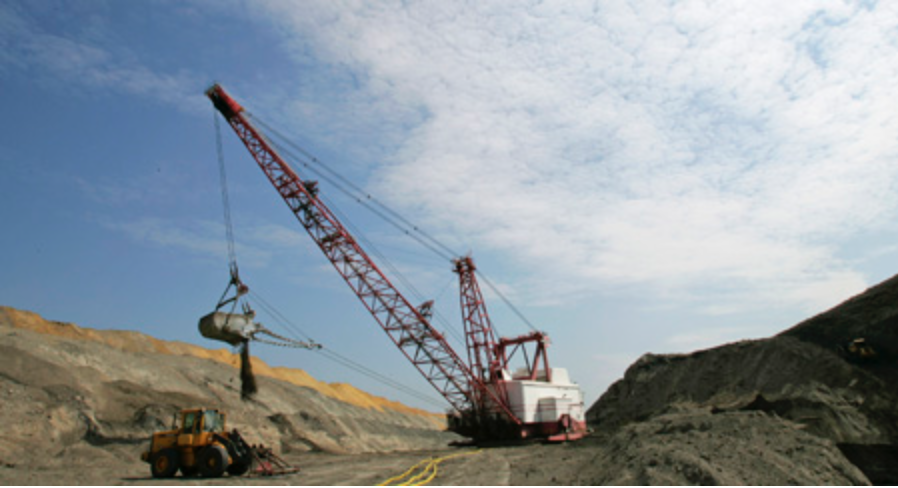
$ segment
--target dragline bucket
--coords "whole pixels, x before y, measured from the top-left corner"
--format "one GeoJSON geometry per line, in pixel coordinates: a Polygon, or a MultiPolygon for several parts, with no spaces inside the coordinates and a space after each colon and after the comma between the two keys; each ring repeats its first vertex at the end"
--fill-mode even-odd
{"type": "Polygon", "coordinates": [[[199,329],[202,335],[209,339],[222,341],[230,344],[236,346],[243,344],[252,339],[255,334],[261,330],[261,326],[254,322],[254,314],[238,314],[215,311],[201,318],[199,322],[199,329]]]}

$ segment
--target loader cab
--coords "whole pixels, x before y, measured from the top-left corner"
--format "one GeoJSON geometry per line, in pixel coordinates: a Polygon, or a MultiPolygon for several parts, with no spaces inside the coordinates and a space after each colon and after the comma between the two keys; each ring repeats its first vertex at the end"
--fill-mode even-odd
{"type": "Polygon", "coordinates": [[[182,411],[182,416],[180,434],[225,433],[225,414],[215,409],[197,409],[182,411]]]}
{"type": "Polygon", "coordinates": [[[183,448],[205,446],[213,443],[216,434],[225,434],[225,414],[216,409],[192,409],[182,411],[181,423],[177,436],[177,446],[183,448]]]}

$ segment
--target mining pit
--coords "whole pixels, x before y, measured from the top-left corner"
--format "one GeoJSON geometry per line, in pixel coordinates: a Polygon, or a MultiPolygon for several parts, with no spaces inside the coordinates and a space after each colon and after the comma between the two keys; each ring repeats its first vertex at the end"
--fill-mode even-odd
{"type": "Polygon", "coordinates": [[[347,385],[320,383],[302,371],[256,365],[260,391],[254,401],[241,401],[236,356],[225,350],[213,351],[186,344],[161,341],[136,332],[95,330],[44,319],[34,313],[0,306],[0,420],[6,428],[0,439],[0,483],[5,485],[194,484],[374,485],[391,479],[425,460],[440,460],[430,485],[590,485],[599,484],[680,485],[745,484],[854,485],[898,483],[898,278],[892,278],[828,311],[807,320],[771,338],[733,343],[688,354],[642,356],[588,411],[592,433],[582,441],[558,444],[530,443],[479,448],[462,444],[439,416],[370,395],[347,385]],[[162,480],[151,478],[148,465],[139,460],[152,432],[168,428],[173,414],[182,408],[204,405],[220,407],[229,413],[228,421],[251,441],[265,442],[300,472],[274,477],[177,478],[162,480]],[[858,357],[845,348],[858,337],[875,349],[875,357],[858,357]]]}

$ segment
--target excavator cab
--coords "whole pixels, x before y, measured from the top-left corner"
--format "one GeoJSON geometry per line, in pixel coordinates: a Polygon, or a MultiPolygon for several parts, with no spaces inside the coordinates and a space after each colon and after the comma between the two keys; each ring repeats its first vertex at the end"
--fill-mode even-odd
{"type": "Polygon", "coordinates": [[[236,430],[226,432],[226,415],[216,409],[197,408],[181,410],[179,422],[172,430],[153,433],[149,450],[141,454],[141,459],[150,464],[152,476],[156,478],[171,478],[179,471],[185,476],[194,476],[199,474],[205,477],[216,478],[222,476],[226,471],[232,475],[241,475],[247,472],[251,466],[253,457],[250,447],[236,430]]]}

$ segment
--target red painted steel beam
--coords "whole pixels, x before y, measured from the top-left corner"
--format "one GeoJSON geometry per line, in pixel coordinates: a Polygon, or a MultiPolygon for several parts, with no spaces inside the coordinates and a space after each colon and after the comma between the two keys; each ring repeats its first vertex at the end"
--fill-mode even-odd
{"type": "Polygon", "coordinates": [[[240,139],[293,213],[340,275],[394,343],[435,389],[458,411],[464,415],[471,413],[487,413],[483,408],[488,398],[515,423],[521,424],[504,402],[486,386],[484,379],[476,377],[437,330],[433,328],[427,318],[397,290],[326,205],[318,198],[315,183],[303,181],[269,144],[259,131],[244,116],[242,107],[217,84],[207,90],[206,94],[240,139]]]}
{"type": "MultiPolygon", "coordinates": [[[[468,357],[468,363],[474,376],[485,384],[493,383],[500,384],[496,381],[501,378],[501,373],[505,365],[501,358],[495,355],[497,342],[479,285],[475,274],[476,268],[471,257],[467,256],[454,260],[455,272],[459,275],[460,291],[460,306],[464,328],[468,357]]],[[[489,396],[475,393],[475,400],[482,409],[487,405],[489,396]]],[[[507,406],[507,395],[503,389],[498,394],[507,406]]]]}
{"type": "Polygon", "coordinates": [[[473,377],[469,368],[458,356],[443,337],[415,307],[411,305],[386,277],[331,211],[318,197],[314,182],[303,181],[269,144],[261,134],[244,116],[242,107],[217,84],[205,92],[215,106],[228,122],[298,220],[352,290],[394,343],[440,394],[459,412],[469,412],[474,405],[472,390],[486,391],[485,385],[473,377]]]}

